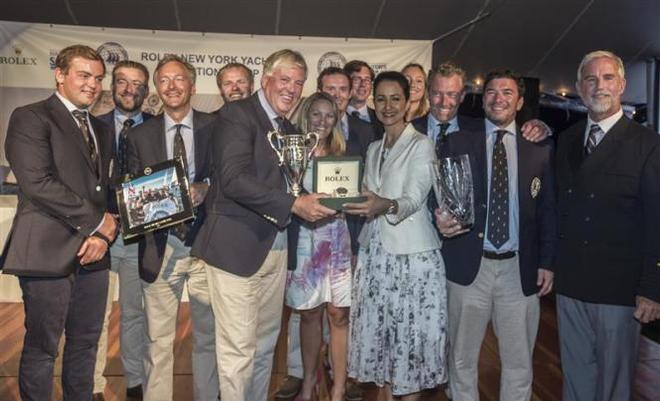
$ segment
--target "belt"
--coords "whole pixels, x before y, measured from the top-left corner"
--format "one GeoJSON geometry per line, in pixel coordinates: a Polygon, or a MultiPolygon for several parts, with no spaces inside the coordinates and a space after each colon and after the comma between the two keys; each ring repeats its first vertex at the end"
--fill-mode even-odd
{"type": "Polygon", "coordinates": [[[502,253],[498,253],[484,250],[483,253],[483,257],[487,259],[498,260],[503,260],[510,259],[514,257],[515,257],[517,252],[513,251],[506,252],[502,253]]]}

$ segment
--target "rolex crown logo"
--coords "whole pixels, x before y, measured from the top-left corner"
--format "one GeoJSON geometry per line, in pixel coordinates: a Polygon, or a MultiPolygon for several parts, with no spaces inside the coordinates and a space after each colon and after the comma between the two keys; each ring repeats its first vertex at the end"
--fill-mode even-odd
{"type": "Polygon", "coordinates": [[[339,175],[341,172],[341,167],[337,166],[336,166],[334,170],[336,175],[339,175]]]}

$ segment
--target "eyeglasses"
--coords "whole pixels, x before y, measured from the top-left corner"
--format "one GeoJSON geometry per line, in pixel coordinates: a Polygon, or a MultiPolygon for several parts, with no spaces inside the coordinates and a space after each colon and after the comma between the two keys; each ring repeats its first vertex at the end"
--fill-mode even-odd
{"type": "Polygon", "coordinates": [[[372,84],[373,80],[369,77],[363,77],[355,76],[351,78],[351,79],[354,85],[359,85],[363,83],[366,84],[372,84]]]}

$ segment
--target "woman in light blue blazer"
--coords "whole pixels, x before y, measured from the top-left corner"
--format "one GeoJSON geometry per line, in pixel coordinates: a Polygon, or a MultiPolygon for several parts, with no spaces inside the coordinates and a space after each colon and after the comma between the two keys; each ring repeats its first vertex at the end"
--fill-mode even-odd
{"type": "Polygon", "coordinates": [[[386,128],[384,138],[371,144],[367,154],[363,187],[367,202],[345,204],[346,212],[367,216],[367,221],[360,235],[360,249],[353,283],[350,319],[349,375],[361,382],[373,382],[385,388],[389,399],[418,400],[422,390],[435,387],[447,381],[446,358],[447,334],[446,330],[447,314],[444,264],[440,252],[441,244],[426,203],[435,179],[433,164],[435,158],[434,145],[430,138],[417,132],[411,124],[406,124],[404,118],[409,105],[410,91],[408,80],[399,72],[382,72],[374,81],[374,103],[376,115],[386,128]]]}

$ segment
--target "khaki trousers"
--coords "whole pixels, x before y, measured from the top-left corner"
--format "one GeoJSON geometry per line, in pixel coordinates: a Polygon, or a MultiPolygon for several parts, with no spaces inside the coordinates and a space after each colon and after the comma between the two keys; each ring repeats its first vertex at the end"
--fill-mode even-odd
{"type": "Polygon", "coordinates": [[[478,378],[478,367],[479,355],[487,324],[492,321],[494,331],[497,337],[501,364],[500,401],[529,401],[532,393],[532,355],[537,333],[540,315],[539,299],[536,295],[525,296],[522,291],[520,277],[518,256],[505,260],[493,260],[482,258],[479,272],[473,283],[468,286],[464,286],[448,281],[448,299],[450,344],[449,367],[451,392],[454,401],[479,401],[478,378]]]}
{"type": "Polygon", "coordinates": [[[271,250],[258,271],[250,277],[241,277],[224,271],[211,265],[206,265],[217,334],[218,361],[222,398],[229,401],[266,401],[272,367],[274,350],[280,329],[286,274],[287,250],[271,250]]]}
{"type": "Polygon", "coordinates": [[[108,297],[103,329],[100,337],[94,375],[94,393],[103,393],[107,381],[103,375],[106,366],[107,358],[108,324],[114,296],[118,281],[119,287],[120,323],[120,351],[123,369],[127,387],[134,387],[142,384],[144,376],[143,361],[146,350],[146,334],[143,301],[142,283],[139,277],[138,262],[138,243],[125,245],[120,235],[110,249],[112,269],[109,276],[108,297]]]}
{"type": "Polygon", "coordinates": [[[187,285],[190,303],[190,314],[192,322],[193,336],[192,361],[194,401],[217,401],[219,389],[215,349],[214,319],[209,300],[209,289],[204,264],[198,259],[190,256],[190,249],[174,236],[169,234],[162,268],[154,283],[143,282],[144,298],[148,337],[147,352],[144,362],[146,378],[143,388],[145,401],[171,401],[173,394],[173,348],[176,330],[177,315],[184,285],[187,285]]]}

